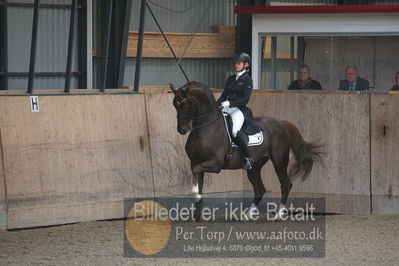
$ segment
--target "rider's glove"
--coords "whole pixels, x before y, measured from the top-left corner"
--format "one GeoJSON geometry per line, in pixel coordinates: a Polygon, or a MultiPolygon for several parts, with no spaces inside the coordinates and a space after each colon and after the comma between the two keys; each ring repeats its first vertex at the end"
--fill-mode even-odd
{"type": "Polygon", "coordinates": [[[225,101],[221,103],[221,105],[224,109],[225,108],[230,106],[230,102],[229,101],[225,101]]]}

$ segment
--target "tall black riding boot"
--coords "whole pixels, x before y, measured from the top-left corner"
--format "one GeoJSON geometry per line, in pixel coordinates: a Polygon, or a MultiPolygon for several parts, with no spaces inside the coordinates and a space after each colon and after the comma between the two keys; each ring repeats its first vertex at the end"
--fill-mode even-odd
{"type": "Polygon", "coordinates": [[[252,164],[253,164],[249,151],[247,144],[248,144],[248,138],[242,130],[238,131],[236,138],[235,137],[234,141],[239,147],[242,153],[244,158],[243,169],[245,169],[247,170],[252,168],[252,164]]]}

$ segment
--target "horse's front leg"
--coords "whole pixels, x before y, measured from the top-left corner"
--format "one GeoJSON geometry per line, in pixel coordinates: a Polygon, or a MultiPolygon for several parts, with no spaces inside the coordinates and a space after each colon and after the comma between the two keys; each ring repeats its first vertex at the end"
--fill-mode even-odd
{"type": "Polygon", "coordinates": [[[194,175],[193,179],[193,183],[192,190],[191,189],[192,194],[194,194],[195,199],[198,201],[202,199],[203,184],[204,178],[204,172],[200,172],[198,175],[194,175]]]}
{"type": "Polygon", "coordinates": [[[198,201],[202,199],[203,188],[204,178],[204,173],[207,172],[217,173],[221,171],[221,167],[217,162],[216,160],[210,160],[194,165],[192,165],[193,181],[192,192],[194,196],[198,201]]]}

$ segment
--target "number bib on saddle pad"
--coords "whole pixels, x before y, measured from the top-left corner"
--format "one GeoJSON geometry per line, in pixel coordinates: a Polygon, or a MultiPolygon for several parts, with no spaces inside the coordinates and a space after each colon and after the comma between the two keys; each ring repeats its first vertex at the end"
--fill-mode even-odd
{"type": "MultiPolygon", "coordinates": [[[[246,146],[257,146],[262,144],[263,142],[263,133],[262,131],[254,132],[254,128],[248,128],[248,124],[244,123],[242,130],[248,135],[249,140],[248,141],[248,145],[246,146]]],[[[235,147],[237,147],[237,146],[232,140],[232,121],[231,117],[227,113],[223,113],[226,129],[228,133],[230,144],[235,147]]]]}

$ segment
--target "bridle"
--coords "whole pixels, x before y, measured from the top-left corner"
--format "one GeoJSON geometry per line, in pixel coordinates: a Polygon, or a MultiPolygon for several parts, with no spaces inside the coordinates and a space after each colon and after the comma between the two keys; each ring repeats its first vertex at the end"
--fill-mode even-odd
{"type": "Polygon", "coordinates": [[[176,104],[179,105],[183,104],[184,102],[189,101],[191,102],[191,100],[189,96],[185,97],[183,100],[179,101],[176,101],[176,104]]]}
{"type": "MultiPolygon", "coordinates": [[[[180,119],[184,119],[188,120],[188,126],[190,131],[194,131],[195,130],[212,124],[217,121],[218,117],[217,115],[216,118],[209,122],[202,125],[196,125],[194,124],[200,120],[200,119],[205,118],[214,114],[221,111],[221,108],[216,108],[215,110],[208,112],[207,113],[195,116],[196,115],[181,114],[177,114],[177,118],[180,119]]],[[[176,104],[179,105],[184,104],[182,103],[188,102],[193,105],[196,106],[196,104],[191,100],[190,96],[186,96],[185,98],[179,101],[176,101],[176,104]]]]}

